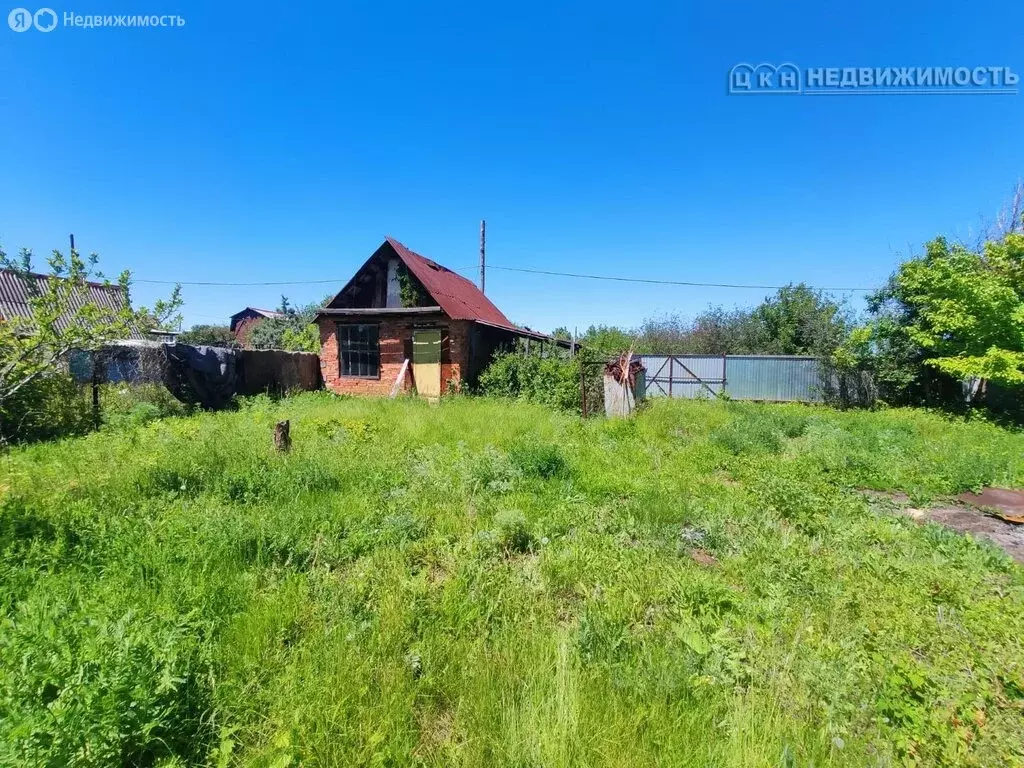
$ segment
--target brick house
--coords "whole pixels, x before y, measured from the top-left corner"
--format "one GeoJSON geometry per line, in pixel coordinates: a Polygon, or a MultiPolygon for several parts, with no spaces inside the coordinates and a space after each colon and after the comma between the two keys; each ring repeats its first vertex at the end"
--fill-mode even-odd
{"type": "Polygon", "coordinates": [[[458,390],[463,383],[473,383],[498,349],[512,345],[517,338],[562,345],[567,344],[540,333],[515,326],[472,282],[388,237],[338,294],[317,315],[321,341],[321,370],[325,387],[338,393],[382,396],[389,394],[401,374],[400,391],[415,389],[421,395],[432,399],[451,389],[458,390]]]}
{"type": "Polygon", "coordinates": [[[285,317],[283,313],[278,311],[248,307],[232,315],[229,322],[229,328],[239,342],[243,344],[247,343],[249,334],[256,325],[265,319],[285,317]]]}

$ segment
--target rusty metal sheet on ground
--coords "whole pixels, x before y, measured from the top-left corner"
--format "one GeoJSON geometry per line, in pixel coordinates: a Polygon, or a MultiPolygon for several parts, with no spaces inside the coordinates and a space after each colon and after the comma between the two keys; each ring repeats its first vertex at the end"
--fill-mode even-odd
{"type": "Polygon", "coordinates": [[[989,510],[996,516],[1005,521],[1016,524],[1024,524],[1024,491],[996,488],[987,488],[981,494],[965,493],[957,497],[959,501],[974,507],[989,510]]]}

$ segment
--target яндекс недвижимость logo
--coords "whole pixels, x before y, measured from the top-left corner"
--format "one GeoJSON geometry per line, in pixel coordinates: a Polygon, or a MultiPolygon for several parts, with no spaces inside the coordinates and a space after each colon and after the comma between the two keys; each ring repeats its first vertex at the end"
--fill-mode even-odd
{"type": "Polygon", "coordinates": [[[185,19],[178,14],[162,15],[153,14],[145,15],[79,14],[72,11],[65,11],[59,18],[57,12],[51,8],[40,8],[34,12],[26,8],[18,7],[8,13],[8,26],[15,32],[25,32],[33,29],[43,32],[51,32],[59,26],[85,29],[115,27],[161,27],[166,28],[181,27],[185,26],[185,19]]]}

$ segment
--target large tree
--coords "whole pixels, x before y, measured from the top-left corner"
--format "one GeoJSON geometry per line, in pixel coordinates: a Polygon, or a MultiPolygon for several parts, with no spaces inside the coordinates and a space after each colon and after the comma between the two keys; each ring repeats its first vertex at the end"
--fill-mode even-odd
{"type": "Polygon", "coordinates": [[[882,290],[868,301],[875,318],[870,328],[875,353],[902,357],[907,373],[917,364],[927,366],[958,380],[972,380],[980,390],[988,381],[1011,386],[1024,384],[1024,234],[1011,232],[974,250],[939,237],[927,244],[925,255],[904,262],[882,290]]]}

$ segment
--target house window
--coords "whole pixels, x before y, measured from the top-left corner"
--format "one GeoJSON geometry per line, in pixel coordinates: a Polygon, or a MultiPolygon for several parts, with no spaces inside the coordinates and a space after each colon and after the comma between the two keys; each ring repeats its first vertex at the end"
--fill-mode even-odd
{"type": "Polygon", "coordinates": [[[340,372],[341,376],[379,378],[379,345],[378,326],[374,324],[337,324],[340,356],[340,372]]]}

